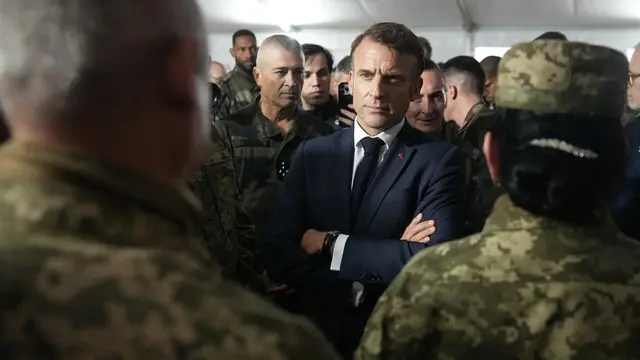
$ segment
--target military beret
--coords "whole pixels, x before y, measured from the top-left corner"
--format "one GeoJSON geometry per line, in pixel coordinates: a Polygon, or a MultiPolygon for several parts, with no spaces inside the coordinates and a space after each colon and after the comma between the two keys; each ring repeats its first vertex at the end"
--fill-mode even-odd
{"type": "Polygon", "coordinates": [[[626,96],[626,88],[628,80],[628,61],[624,54],[610,48],[582,43],[558,40],[538,40],[531,42],[514,45],[503,57],[498,67],[498,81],[494,104],[501,107],[533,111],[543,113],[549,113],[613,117],[618,118],[622,117],[626,96]]]}

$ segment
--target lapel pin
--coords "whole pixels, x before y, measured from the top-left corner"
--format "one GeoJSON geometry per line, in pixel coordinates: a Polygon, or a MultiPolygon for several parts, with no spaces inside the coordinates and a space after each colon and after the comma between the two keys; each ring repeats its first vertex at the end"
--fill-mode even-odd
{"type": "Polygon", "coordinates": [[[404,158],[404,154],[400,153],[399,152],[398,156],[401,160],[402,159],[404,158]]]}

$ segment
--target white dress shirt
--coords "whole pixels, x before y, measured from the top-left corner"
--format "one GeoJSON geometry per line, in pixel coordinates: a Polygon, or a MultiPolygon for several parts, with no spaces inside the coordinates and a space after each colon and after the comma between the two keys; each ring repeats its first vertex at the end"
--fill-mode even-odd
{"type": "MultiPolygon", "coordinates": [[[[364,156],[364,149],[360,141],[366,137],[371,137],[362,128],[358,122],[357,116],[353,126],[354,130],[354,151],[352,177],[351,187],[353,187],[353,183],[357,168],[364,156]]],[[[401,122],[375,136],[377,138],[383,140],[384,144],[381,149],[378,161],[378,165],[380,165],[384,159],[391,145],[400,131],[406,121],[403,119],[401,122]]],[[[333,271],[339,271],[344,251],[349,235],[341,234],[337,238],[334,247],[330,269],[333,271]]]]}

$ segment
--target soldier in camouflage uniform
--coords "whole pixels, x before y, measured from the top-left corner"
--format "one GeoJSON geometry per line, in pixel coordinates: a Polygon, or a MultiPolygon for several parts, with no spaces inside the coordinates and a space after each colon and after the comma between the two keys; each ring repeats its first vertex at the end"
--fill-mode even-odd
{"type": "Polygon", "coordinates": [[[265,271],[258,261],[258,246],[255,241],[254,225],[252,220],[243,208],[235,175],[232,154],[228,142],[224,140],[220,133],[214,127],[212,131],[211,142],[206,154],[205,160],[194,178],[190,183],[191,188],[200,200],[203,206],[203,214],[200,228],[213,257],[222,267],[224,276],[241,284],[246,285],[256,292],[262,293],[266,291],[266,278],[262,275],[265,271]]]}
{"type": "Polygon", "coordinates": [[[223,95],[223,100],[222,105],[219,110],[215,115],[215,121],[223,119],[237,112],[254,101],[260,90],[254,79],[253,70],[255,66],[257,50],[257,41],[254,33],[246,29],[242,29],[235,32],[232,37],[232,46],[230,52],[236,63],[235,67],[228,73],[224,76],[220,82],[220,88],[223,95]]]}
{"type": "Polygon", "coordinates": [[[157,0],[71,0],[54,2],[47,0],[0,0],[0,98],[13,132],[12,140],[0,148],[0,322],[0,358],[25,360],[48,359],[82,360],[87,359],[159,360],[182,359],[337,359],[335,353],[310,324],[288,315],[234,285],[221,280],[218,270],[204,266],[213,263],[194,227],[199,205],[185,185],[209,138],[206,31],[196,1],[157,0]]]}
{"type": "Polygon", "coordinates": [[[487,130],[492,127],[496,120],[493,112],[483,100],[485,81],[485,74],[480,63],[468,56],[458,56],[444,64],[445,79],[448,95],[445,111],[446,122],[444,132],[445,139],[460,148],[465,156],[465,174],[466,234],[478,233],[483,227],[496,199],[503,191],[499,186],[495,186],[490,178],[482,151],[484,136],[487,130]],[[451,98],[455,95],[456,99],[451,98]]]}
{"type": "Polygon", "coordinates": [[[426,249],[414,257],[380,299],[367,326],[355,359],[638,359],[640,355],[640,245],[622,236],[610,221],[604,204],[616,186],[624,161],[624,149],[619,121],[626,83],[626,59],[623,54],[608,48],[558,40],[540,40],[513,46],[500,63],[496,102],[503,109],[501,122],[486,138],[486,154],[492,176],[502,182],[509,194],[499,199],[482,233],[467,238],[426,249]]]}
{"type": "Polygon", "coordinates": [[[284,35],[275,35],[266,39],[261,45],[256,71],[261,88],[261,94],[255,101],[235,114],[215,123],[219,131],[231,141],[236,171],[244,207],[256,224],[259,232],[262,224],[282,190],[283,182],[296,149],[305,140],[329,134],[334,130],[331,125],[306,112],[299,110],[297,106],[303,81],[304,66],[301,47],[297,41],[284,35]],[[285,72],[286,76],[279,73],[285,72]]]}

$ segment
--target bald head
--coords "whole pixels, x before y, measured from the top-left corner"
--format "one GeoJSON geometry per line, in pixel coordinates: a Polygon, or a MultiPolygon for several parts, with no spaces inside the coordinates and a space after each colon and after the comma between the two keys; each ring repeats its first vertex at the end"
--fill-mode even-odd
{"type": "Polygon", "coordinates": [[[226,71],[224,67],[221,63],[216,61],[212,61],[210,64],[209,71],[209,81],[212,83],[219,84],[219,83],[224,76],[226,72],[226,71]]]}
{"type": "Polygon", "coordinates": [[[158,58],[159,54],[166,54],[166,49],[180,39],[198,43],[197,50],[201,59],[198,70],[206,75],[207,68],[205,28],[195,0],[180,1],[164,0],[64,0],[0,0],[0,31],[3,35],[0,39],[0,98],[9,118],[13,122],[12,114],[18,104],[28,104],[34,109],[40,109],[40,115],[53,114],[77,114],[89,109],[96,115],[108,110],[124,109],[130,107],[148,84],[154,67],[162,66],[163,60],[158,58]]]}
{"type": "Polygon", "coordinates": [[[303,56],[302,47],[298,41],[285,35],[278,34],[266,38],[261,44],[258,51],[256,63],[256,67],[266,66],[274,53],[280,53],[284,52],[291,53],[298,56],[302,62],[303,56]]]}

